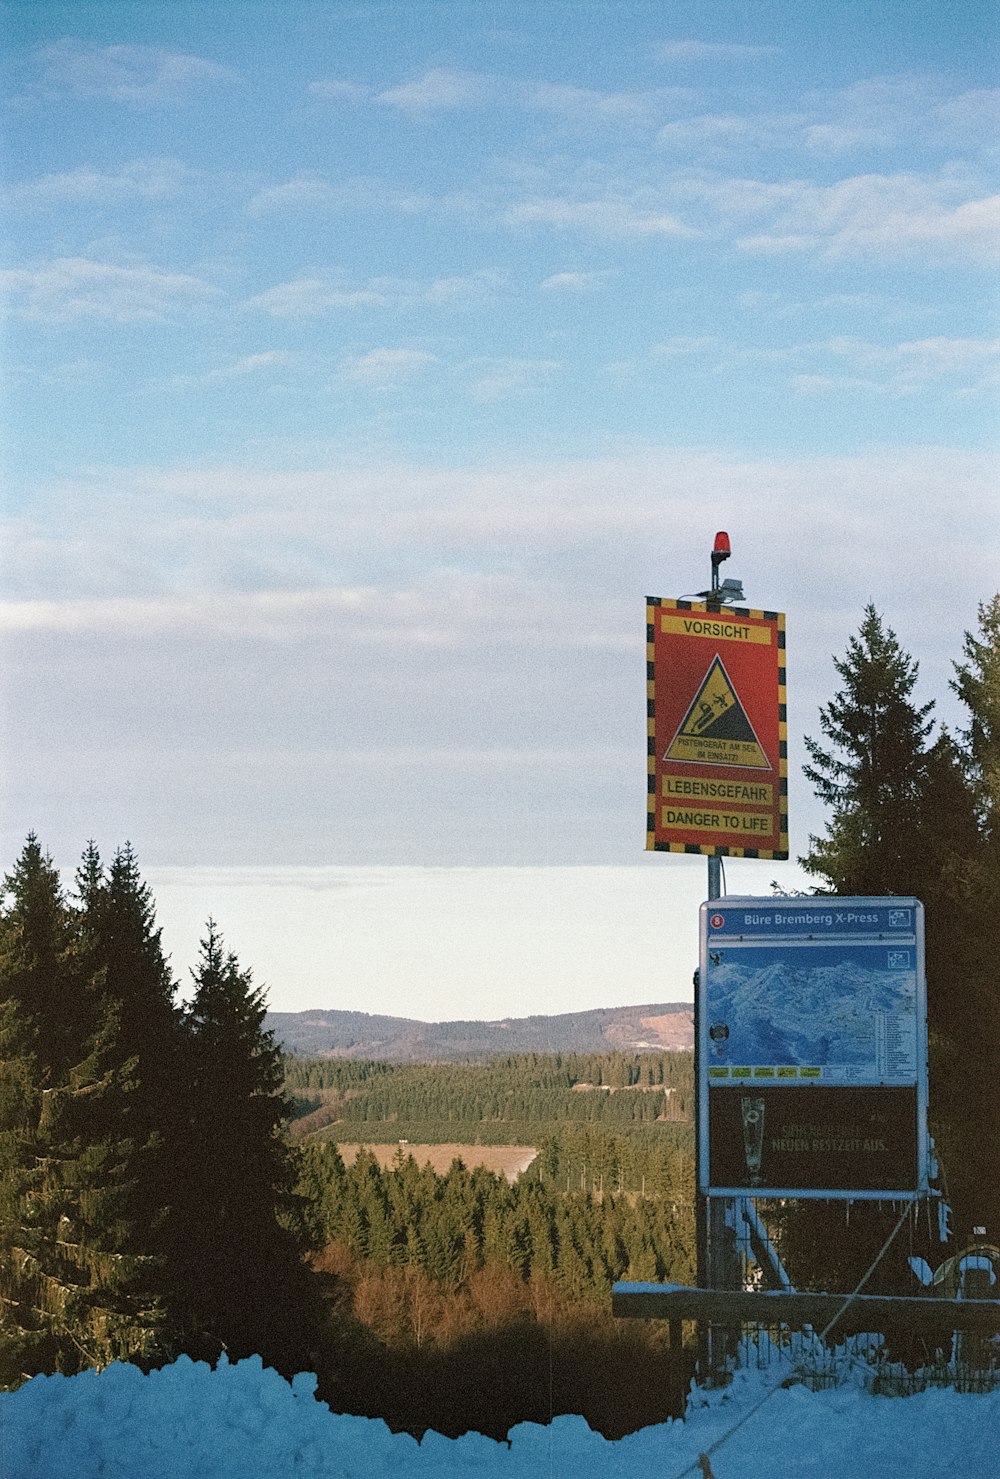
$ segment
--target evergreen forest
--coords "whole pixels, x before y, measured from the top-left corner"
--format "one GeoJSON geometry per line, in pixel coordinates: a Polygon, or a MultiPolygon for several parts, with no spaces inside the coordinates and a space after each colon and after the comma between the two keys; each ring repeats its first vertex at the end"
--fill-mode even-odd
{"type": "Polygon", "coordinates": [[[288,1059],[285,1084],[298,1114],[305,1116],[294,1123],[298,1135],[318,1133],[324,1125],[336,1123],[336,1138],[386,1144],[404,1139],[414,1143],[535,1144],[540,1134],[554,1134],[567,1123],[587,1123],[627,1132],[646,1126],[691,1121],[693,1086],[692,1054],[685,1052],[635,1054],[525,1054],[473,1065],[401,1064],[344,1060],[288,1059]]]}

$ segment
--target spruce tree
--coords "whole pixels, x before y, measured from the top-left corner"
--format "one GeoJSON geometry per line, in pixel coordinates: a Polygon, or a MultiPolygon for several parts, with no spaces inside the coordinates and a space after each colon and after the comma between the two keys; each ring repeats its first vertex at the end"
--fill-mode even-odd
{"type": "Polygon", "coordinates": [[[134,851],[128,843],[116,853],[105,875],[94,845],[89,845],[76,878],[80,928],[87,968],[101,997],[118,1008],[120,1040],[125,1054],[139,1058],[139,1101],[154,1126],[173,1098],[169,1090],[180,1033],[180,1018],[174,1003],[174,982],[163,950],[151,890],[141,877],[134,851]]]}
{"type": "Polygon", "coordinates": [[[290,1109],[280,1090],[283,1078],[280,1055],[263,1022],[266,1011],[264,994],[225,946],[213,922],[209,921],[185,1018],[189,1065],[185,1169],[182,1201],[173,1230],[175,1267],[184,1270],[173,1291],[174,1309],[190,1352],[209,1355],[223,1347],[235,1357],[258,1353],[285,1370],[304,1360],[313,1336],[309,1276],[304,1261],[306,1239],[294,1194],[297,1164],[284,1132],[290,1109]]]}
{"type": "Polygon", "coordinates": [[[911,698],[919,667],[903,650],[872,604],[867,606],[858,635],[850,637],[845,657],[833,661],[843,687],[820,711],[820,722],[828,747],[807,736],[804,742],[812,762],[803,771],[832,813],[825,838],[810,837],[810,852],[800,860],[806,870],[822,878],[833,893],[866,895],[915,893],[921,876],[927,790],[927,738],[932,727],[933,701],[917,707],[911,698]]]}
{"type": "Polygon", "coordinates": [[[0,919],[0,1028],[4,1050],[0,1082],[0,1293],[3,1299],[4,1375],[8,1380],[43,1370],[72,1371],[122,1358],[154,1354],[158,1313],[132,1193],[140,1164],[127,1129],[136,1063],[116,1052],[117,1013],[92,990],[76,919],[63,897],[57,872],[31,835],[6,884],[7,900],[0,919]]]}
{"type": "Polygon", "coordinates": [[[64,1158],[52,1133],[53,1105],[68,1083],[68,1069],[86,1034],[79,984],[71,969],[69,920],[58,873],[33,833],[29,834],[18,860],[3,881],[3,902],[0,911],[0,1045],[3,1062],[0,1080],[0,1296],[2,1302],[0,1363],[6,1382],[62,1365],[66,1345],[74,1337],[66,1307],[74,1280],[57,1247],[62,1198],[56,1188],[64,1158]]]}
{"type": "Polygon", "coordinates": [[[0,949],[2,953],[2,998],[17,1001],[26,1024],[34,1034],[34,1049],[40,1074],[45,1085],[60,1077],[75,1059],[88,1028],[88,1004],[76,980],[70,980],[69,953],[72,940],[72,924],[57,870],[32,832],[12,870],[2,882],[6,902],[2,912],[0,949]]]}
{"type": "Polygon", "coordinates": [[[982,840],[991,853],[994,865],[1000,848],[1000,593],[978,607],[979,629],[978,634],[966,633],[964,641],[965,662],[954,663],[956,675],[952,685],[968,711],[968,726],[962,735],[965,757],[976,798],[982,840]]]}
{"type": "Polygon", "coordinates": [[[947,1191],[956,1208],[958,1227],[985,1219],[984,1204],[996,1202],[997,1170],[986,1166],[992,1143],[992,1088],[987,1095],[982,1077],[987,1063],[996,1063],[997,1019],[996,996],[983,951],[990,934],[983,921],[996,915],[988,900],[997,871],[984,866],[984,841],[989,835],[991,735],[997,736],[1000,602],[983,609],[983,637],[966,636],[966,663],[956,665],[956,689],[970,707],[971,722],[962,747],[944,730],[930,743],[932,703],[917,706],[912,696],[919,670],[871,605],[867,607],[858,636],[850,639],[845,657],[834,664],[844,686],[819,713],[827,748],[807,737],[812,764],[804,772],[832,811],[825,838],[813,838],[803,865],[837,894],[913,894],[925,905],[931,1127],[943,1156],[947,1191]]]}
{"type": "Polygon", "coordinates": [[[21,1004],[11,995],[0,1002],[0,1389],[8,1389],[39,1370],[51,1369],[55,1359],[55,1345],[51,1338],[51,1323],[41,1308],[38,1280],[30,1261],[37,1241],[37,1224],[28,1195],[36,1178],[39,1150],[37,1131],[42,1092],[34,1049],[37,1036],[27,1020],[21,1004]]]}
{"type": "Polygon", "coordinates": [[[120,1062],[117,1050],[117,1025],[112,1011],[96,1026],[81,1062],[70,1069],[65,1081],[43,1092],[37,1134],[38,1154],[28,1193],[34,1244],[29,1263],[39,1279],[40,1307],[49,1318],[57,1344],[55,1367],[64,1371],[103,1367],[116,1360],[154,1361],[160,1354],[163,1317],[160,1263],[150,1248],[135,1189],[141,1184],[142,1150],[127,1134],[130,1096],[135,1092],[134,1062],[120,1062]]]}
{"type": "Polygon", "coordinates": [[[952,686],[967,709],[967,727],[958,735],[975,825],[972,839],[953,855],[945,872],[952,941],[948,959],[950,1012],[940,1027],[940,1055],[946,1064],[939,1095],[948,1115],[942,1133],[959,1233],[966,1235],[973,1224],[986,1224],[994,1239],[1000,1232],[1000,1159],[997,1152],[996,1084],[1000,1075],[1000,994],[996,986],[996,922],[1000,915],[1000,594],[980,606],[978,631],[964,635],[964,660],[956,663],[952,686]]]}
{"type": "Polygon", "coordinates": [[[79,956],[104,1034],[102,1049],[105,1067],[127,1078],[129,1092],[118,1103],[123,1120],[117,1129],[133,1150],[130,1219],[141,1232],[142,1253],[156,1258],[161,1279],[167,1278],[168,1226],[185,1172],[181,1131],[185,1093],[181,1015],[174,1002],[174,983],[162,946],[151,889],[142,879],[134,851],[128,843],[118,850],[106,870],[93,843],[86,848],[76,876],[76,924],[79,956]]]}

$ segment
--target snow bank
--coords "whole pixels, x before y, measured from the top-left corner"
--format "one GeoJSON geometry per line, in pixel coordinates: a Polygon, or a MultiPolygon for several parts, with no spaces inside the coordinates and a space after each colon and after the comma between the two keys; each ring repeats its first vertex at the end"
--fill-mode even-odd
{"type": "MultiPolygon", "coordinates": [[[[147,1375],[125,1363],[70,1378],[36,1376],[17,1391],[0,1395],[4,1479],[285,1479],[362,1479],[391,1474],[398,1479],[437,1474],[446,1479],[629,1479],[641,1473],[672,1479],[748,1412],[776,1377],[771,1373],[742,1372],[726,1392],[694,1392],[685,1421],[650,1427],[617,1442],[606,1441],[578,1417],[558,1417],[549,1425],[522,1424],[511,1432],[509,1446],[472,1433],[454,1441],[429,1432],[420,1443],[407,1435],[394,1435],[382,1421],[334,1414],[315,1398],[316,1377],[300,1373],[290,1384],[256,1358],[212,1368],[185,1358],[147,1375]]],[[[976,1396],[935,1389],[905,1398],[872,1397],[853,1387],[812,1393],[800,1385],[778,1390],[711,1459],[716,1479],[772,1479],[778,1474],[804,1479],[1000,1479],[1000,1391],[976,1396]]]]}

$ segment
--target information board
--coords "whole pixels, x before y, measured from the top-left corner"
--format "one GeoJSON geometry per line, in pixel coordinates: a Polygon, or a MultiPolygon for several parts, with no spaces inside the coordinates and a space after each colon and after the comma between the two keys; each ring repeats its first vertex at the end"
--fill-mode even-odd
{"type": "Polygon", "coordinates": [[[698,1015],[700,1168],[703,1190],[712,1194],[837,1197],[910,1195],[926,1189],[927,1048],[922,906],[915,898],[731,898],[702,904],[698,1015]]]}
{"type": "Polygon", "coordinates": [[[651,598],[647,600],[648,803],[647,808],[647,849],[777,859],[788,858],[787,778],[787,744],[784,617],[779,613],[722,607],[711,610],[703,603],[651,598]]]}

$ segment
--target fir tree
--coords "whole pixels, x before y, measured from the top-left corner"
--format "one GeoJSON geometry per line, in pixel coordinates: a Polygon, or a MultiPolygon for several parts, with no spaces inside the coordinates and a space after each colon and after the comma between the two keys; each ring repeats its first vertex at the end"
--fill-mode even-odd
{"type": "Polygon", "coordinates": [[[813,763],[804,771],[833,813],[824,839],[813,838],[803,865],[839,894],[913,894],[925,905],[931,1125],[944,1156],[947,1187],[962,1223],[985,1220],[986,1203],[1000,1216],[995,1165],[989,1166],[998,1020],[985,920],[995,916],[998,897],[996,859],[989,865],[991,775],[995,777],[1000,713],[1000,598],[981,609],[982,637],[965,637],[966,663],[957,665],[955,687],[971,711],[963,750],[944,730],[929,744],[931,703],[918,707],[912,698],[918,668],[870,605],[844,659],[834,663],[844,687],[821,711],[821,726],[831,748],[805,740],[813,763]]]}
{"type": "Polygon", "coordinates": [[[984,842],[992,852],[1000,851],[1000,593],[979,607],[979,633],[966,633],[964,643],[965,662],[954,663],[956,676],[951,685],[968,710],[968,727],[962,736],[966,760],[977,803],[977,814],[984,842]]]}
{"type": "Polygon", "coordinates": [[[4,1043],[3,1091],[0,1095],[0,1246],[0,1276],[6,1319],[5,1373],[102,1366],[117,1358],[151,1355],[155,1351],[158,1314],[142,1233],[137,1230],[133,1193],[140,1163],[126,1127],[135,1063],[116,1052],[117,1012],[91,990],[75,919],[63,898],[57,873],[32,836],[7,881],[9,902],[0,919],[0,994],[4,1043]]]}
{"type": "Polygon", "coordinates": [[[34,1373],[52,1367],[56,1351],[50,1336],[50,1322],[39,1307],[38,1281],[29,1262],[38,1236],[28,1195],[36,1175],[39,1151],[36,1134],[41,1100],[41,1088],[34,1049],[37,1037],[17,1000],[8,996],[0,1005],[0,1389],[7,1389],[34,1373]]]}
{"type": "Polygon", "coordinates": [[[70,1070],[64,1082],[43,1092],[37,1132],[38,1154],[28,1193],[34,1246],[28,1260],[37,1277],[40,1310],[49,1320],[57,1345],[56,1368],[65,1371],[103,1367],[116,1360],[153,1360],[159,1355],[163,1315],[160,1263],[150,1248],[147,1231],[136,1196],[144,1154],[127,1135],[130,1096],[135,1092],[134,1062],[121,1062],[117,1050],[117,1023],[112,1010],[94,1031],[82,1061],[70,1070]]]}
{"type": "Polygon", "coordinates": [[[88,1005],[76,979],[71,979],[69,957],[72,927],[58,872],[32,832],[28,837],[18,861],[2,883],[7,902],[0,923],[2,998],[16,1001],[34,1036],[34,1053],[43,1084],[57,1080],[75,1059],[88,1029],[88,1005]]]}
{"type": "Polygon", "coordinates": [[[172,1227],[173,1262],[178,1275],[172,1295],[187,1349],[207,1354],[222,1347],[238,1357],[256,1352],[285,1369],[301,1359],[310,1339],[310,1292],[304,1258],[306,1235],[298,1217],[294,1191],[296,1164],[283,1132],[290,1109],[281,1092],[281,1057],[263,1023],[266,1010],[264,995],[225,945],[211,920],[194,977],[194,992],[185,1014],[189,1071],[183,1199],[172,1227]]]}
{"type": "Polygon", "coordinates": [[[928,782],[926,741],[932,727],[933,701],[917,708],[911,697],[919,667],[904,651],[872,605],[867,606],[858,635],[850,637],[846,656],[833,662],[844,686],[820,711],[820,723],[829,748],[806,736],[805,744],[812,761],[803,771],[832,813],[825,838],[810,837],[810,853],[800,861],[807,870],[823,878],[833,893],[854,894],[914,893],[921,871],[928,782]]]}
{"type": "Polygon", "coordinates": [[[996,1084],[1000,1073],[1000,994],[996,986],[996,921],[1000,915],[1000,594],[979,607],[979,630],[964,637],[964,661],[956,662],[953,687],[967,709],[968,723],[959,738],[974,821],[973,838],[952,854],[944,873],[947,913],[950,924],[947,958],[950,1010],[939,1026],[938,1056],[942,1063],[938,1098],[947,1117],[940,1134],[949,1174],[949,1190],[956,1207],[958,1231],[967,1233],[971,1225],[985,1222],[994,1238],[1000,1230],[1000,1163],[997,1156],[996,1084]]]}
{"type": "Polygon", "coordinates": [[[116,1004],[119,1012],[119,1031],[124,1052],[140,1059],[141,1099],[147,1102],[152,1120],[170,1099],[166,1087],[172,1075],[174,1054],[179,1040],[179,1018],[174,1002],[174,982],[163,950],[151,890],[141,877],[134,852],[128,843],[118,851],[105,875],[92,843],[85,853],[77,878],[81,936],[87,964],[96,988],[106,1001],[116,1004]]]}
{"type": "Polygon", "coordinates": [[[76,875],[76,947],[103,1034],[102,1066],[128,1083],[128,1093],[119,1098],[117,1134],[132,1147],[128,1216],[144,1255],[153,1258],[165,1291],[171,1253],[169,1225],[186,1173],[183,1133],[185,1088],[181,1015],[174,1002],[174,983],[163,949],[151,890],[141,877],[135,853],[129,844],[118,850],[106,870],[93,843],[89,843],[76,875]]]}

